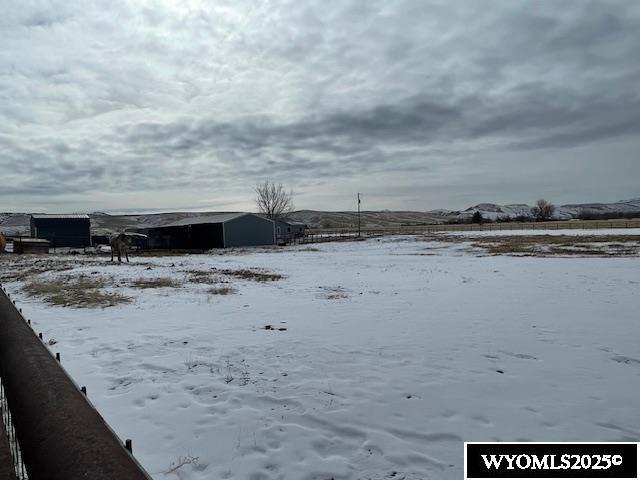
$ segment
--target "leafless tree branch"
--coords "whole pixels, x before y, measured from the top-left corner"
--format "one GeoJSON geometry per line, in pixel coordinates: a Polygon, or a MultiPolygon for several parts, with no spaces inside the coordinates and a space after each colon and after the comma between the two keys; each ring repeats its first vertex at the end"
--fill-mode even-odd
{"type": "Polygon", "coordinates": [[[545,221],[550,219],[553,215],[555,211],[555,206],[551,203],[543,199],[539,199],[534,207],[531,208],[531,212],[534,217],[537,221],[545,221]]]}
{"type": "Polygon", "coordinates": [[[293,191],[287,191],[282,184],[277,184],[266,179],[264,182],[257,184],[254,190],[256,195],[255,202],[259,212],[271,219],[275,219],[285,217],[294,211],[293,198],[293,191]]]}

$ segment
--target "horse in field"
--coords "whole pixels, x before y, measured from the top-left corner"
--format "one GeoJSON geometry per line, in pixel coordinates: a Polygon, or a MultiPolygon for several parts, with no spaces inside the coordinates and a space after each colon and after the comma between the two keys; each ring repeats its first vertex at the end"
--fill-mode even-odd
{"type": "Polygon", "coordinates": [[[122,263],[122,257],[123,255],[128,263],[129,261],[128,252],[131,246],[131,243],[134,237],[143,238],[147,238],[147,236],[143,234],[134,233],[126,232],[121,233],[112,235],[110,238],[111,256],[111,261],[114,261],[114,254],[118,257],[118,262],[122,263]]]}

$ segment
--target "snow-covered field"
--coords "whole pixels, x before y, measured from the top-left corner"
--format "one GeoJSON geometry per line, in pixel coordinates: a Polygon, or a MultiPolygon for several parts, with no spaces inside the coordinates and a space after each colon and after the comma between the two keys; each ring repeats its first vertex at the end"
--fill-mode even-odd
{"type": "MultiPolygon", "coordinates": [[[[155,479],[457,479],[462,477],[463,441],[615,441],[640,439],[638,400],[640,393],[640,258],[479,256],[457,244],[407,237],[270,250],[257,249],[216,255],[134,258],[131,265],[109,264],[107,257],[83,261],[70,273],[113,277],[112,289],[135,298],[132,303],[100,309],[49,306],[20,292],[18,281],[6,284],[28,317],[62,355],[62,362],[79,384],[88,386],[89,396],[120,437],[133,439],[134,453],[155,479]],[[263,282],[228,277],[237,293],[211,296],[208,285],[188,282],[192,271],[212,269],[260,268],[287,276],[279,281],[263,282]],[[130,279],[172,277],[181,287],[134,289],[130,279]]],[[[43,273],[44,278],[71,272],[43,273]]]]}

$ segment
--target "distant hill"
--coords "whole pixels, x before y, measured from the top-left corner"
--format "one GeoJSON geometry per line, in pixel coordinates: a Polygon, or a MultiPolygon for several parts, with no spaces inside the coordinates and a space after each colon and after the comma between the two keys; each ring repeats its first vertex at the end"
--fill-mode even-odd
{"type": "MultiPolygon", "coordinates": [[[[603,215],[626,214],[637,213],[640,217],[640,198],[639,198],[610,203],[599,203],[569,204],[557,206],[553,217],[558,220],[577,218],[582,215],[589,214],[593,216],[603,215]]],[[[445,217],[449,219],[456,218],[460,219],[469,218],[477,211],[481,213],[484,218],[494,220],[501,218],[508,217],[512,218],[520,216],[526,216],[530,215],[531,206],[524,204],[510,204],[502,205],[487,203],[483,203],[470,207],[463,211],[446,213],[441,211],[445,217]]]]}
{"type": "MultiPolygon", "coordinates": [[[[362,227],[391,227],[401,225],[413,225],[443,223],[454,221],[462,221],[470,219],[477,210],[486,219],[494,220],[530,216],[532,206],[525,204],[505,204],[481,203],[463,210],[452,210],[438,209],[425,212],[409,211],[367,211],[361,212],[362,227]]],[[[611,203],[598,203],[570,204],[558,206],[554,215],[555,219],[566,219],[577,218],[581,215],[588,214],[593,216],[623,214],[636,214],[640,218],[640,198],[611,203]]],[[[301,210],[291,215],[292,218],[315,228],[349,228],[357,226],[357,213],[352,211],[342,212],[332,212],[308,210],[301,210]]]]}
{"type": "Polygon", "coordinates": [[[563,205],[560,209],[562,215],[569,216],[573,219],[582,212],[589,212],[605,214],[614,213],[633,213],[640,212],[640,198],[636,198],[607,204],[603,203],[571,204],[563,205]]]}
{"type": "Polygon", "coordinates": [[[30,230],[30,214],[20,213],[0,213],[0,232],[9,235],[15,235],[19,234],[28,235],[30,230]]]}
{"type": "MultiPolygon", "coordinates": [[[[408,225],[442,223],[444,217],[438,213],[428,212],[404,211],[365,211],[361,212],[361,225],[368,227],[389,227],[401,225],[408,225]]],[[[357,212],[351,211],[331,212],[327,211],[301,210],[293,213],[290,217],[294,220],[304,223],[311,227],[318,228],[346,228],[357,227],[358,221],[357,212]]]]}
{"type": "MultiPolygon", "coordinates": [[[[481,203],[463,210],[449,210],[441,209],[424,212],[412,211],[361,211],[361,224],[363,228],[387,227],[443,223],[468,219],[478,210],[484,218],[494,220],[507,217],[529,216],[531,206],[524,204],[505,204],[481,203]]],[[[175,212],[151,214],[111,215],[100,212],[90,213],[93,235],[104,235],[128,229],[142,228],[157,226],[191,217],[196,217],[220,212],[175,212]]],[[[640,198],[616,202],[610,203],[569,204],[556,207],[555,219],[571,219],[587,213],[595,216],[599,215],[636,214],[640,218],[640,198]]],[[[353,211],[336,212],[311,210],[302,210],[292,213],[291,219],[304,223],[313,228],[357,228],[357,213],[353,211]]],[[[29,213],[0,213],[0,231],[8,235],[29,234],[29,213]]]]}

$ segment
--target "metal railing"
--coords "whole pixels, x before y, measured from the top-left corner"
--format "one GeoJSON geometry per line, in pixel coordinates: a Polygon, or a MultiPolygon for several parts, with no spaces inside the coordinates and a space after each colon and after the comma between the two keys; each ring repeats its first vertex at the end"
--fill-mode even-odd
{"type": "MultiPolygon", "coordinates": [[[[19,444],[14,423],[13,423],[11,413],[5,393],[4,385],[0,378],[0,405],[2,424],[0,427],[0,433],[4,435],[0,442],[0,449],[4,449],[5,454],[2,462],[7,470],[4,474],[6,478],[14,478],[20,480],[28,480],[28,474],[22,458],[22,453],[19,444]]],[[[0,478],[3,478],[1,474],[0,478]]]]}
{"type": "MultiPolygon", "coordinates": [[[[2,410],[2,421],[15,472],[13,478],[35,480],[150,480],[150,477],[132,456],[130,439],[123,443],[110,428],[86,397],[86,389],[80,389],[61,366],[59,353],[54,357],[42,341],[42,336],[34,332],[29,321],[25,319],[4,288],[0,284],[0,403],[2,410]]],[[[2,441],[0,437],[0,458],[3,454],[2,441]]]]}

